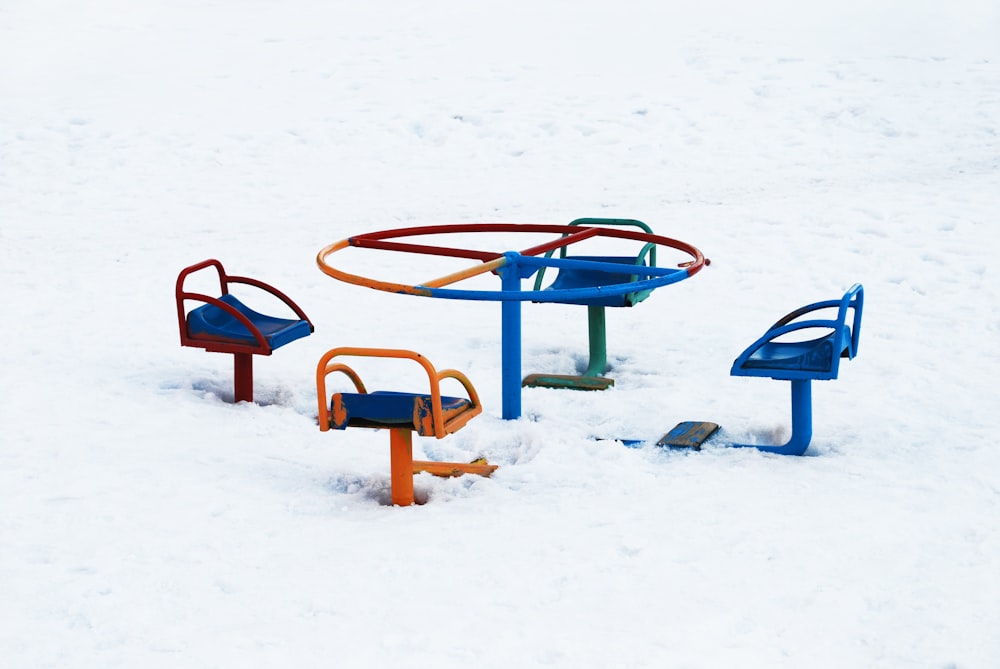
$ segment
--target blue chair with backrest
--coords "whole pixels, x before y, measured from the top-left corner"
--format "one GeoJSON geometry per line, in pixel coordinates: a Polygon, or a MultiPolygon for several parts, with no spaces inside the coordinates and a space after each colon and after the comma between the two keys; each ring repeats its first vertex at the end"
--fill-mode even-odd
{"type": "Polygon", "coordinates": [[[801,456],[807,449],[812,437],[812,414],[811,381],[837,379],[841,359],[852,359],[857,356],[864,297],[863,287],[856,283],[838,300],[828,300],[806,305],[787,314],[771,326],[767,331],[736,358],[731,369],[732,376],[755,376],[790,381],[792,399],[792,436],[784,446],[732,444],[736,447],[752,447],[767,452],[801,456]],[[835,318],[818,318],[816,312],[836,309],[835,318]],[[849,312],[853,312],[853,317],[848,321],[849,312]]]}

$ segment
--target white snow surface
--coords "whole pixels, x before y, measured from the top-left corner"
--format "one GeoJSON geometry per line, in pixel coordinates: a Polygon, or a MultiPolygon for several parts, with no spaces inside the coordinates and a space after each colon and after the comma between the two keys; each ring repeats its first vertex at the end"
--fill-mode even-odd
{"type": "MultiPolygon", "coordinates": [[[[998,408],[1000,145],[1000,12],[995,2],[682,2],[573,0],[193,2],[11,0],[0,4],[0,389],[0,667],[179,667],[1000,667],[1000,465],[998,408]],[[713,265],[631,309],[608,309],[608,352],[616,387],[603,393],[525,389],[521,420],[500,419],[500,305],[385,294],[329,279],[314,263],[319,249],[350,234],[405,226],[485,222],[561,224],[591,216],[639,219],[704,251],[713,265]],[[417,506],[390,506],[387,432],[318,430],[314,368],[324,350],[343,345],[401,347],[467,373],[482,394],[485,412],[454,436],[415,440],[416,457],[464,461],[482,454],[501,467],[491,479],[416,477],[417,506]],[[839,380],[814,383],[814,439],[804,458],[713,446],[692,454],[624,448],[615,438],[656,438],[681,419],[713,420],[739,439],[782,439],[790,428],[788,383],[728,376],[732,360],[782,314],[805,303],[839,297],[855,281],[867,290],[859,356],[843,365],[839,380]],[[179,346],[173,290],[180,269],[208,257],[288,292],[316,323],[316,334],[255,360],[257,403],[233,405],[231,358],[179,346]]],[[[570,373],[587,362],[586,310],[578,306],[526,304],[523,308],[524,372],[570,373]]],[[[432,258],[347,250],[342,257],[372,277],[428,279],[443,272],[432,258]]],[[[369,385],[405,390],[406,373],[378,366],[369,385]]]]}

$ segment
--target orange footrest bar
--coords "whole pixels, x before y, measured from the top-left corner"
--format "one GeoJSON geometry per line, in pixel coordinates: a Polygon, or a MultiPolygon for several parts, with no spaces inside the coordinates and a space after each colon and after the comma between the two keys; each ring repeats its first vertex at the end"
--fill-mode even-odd
{"type": "Polygon", "coordinates": [[[425,472],[441,477],[457,477],[466,474],[473,474],[488,477],[498,469],[498,465],[492,465],[483,460],[478,460],[472,463],[461,463],[413,460],[412,465],[414,474],[425,472]]]}

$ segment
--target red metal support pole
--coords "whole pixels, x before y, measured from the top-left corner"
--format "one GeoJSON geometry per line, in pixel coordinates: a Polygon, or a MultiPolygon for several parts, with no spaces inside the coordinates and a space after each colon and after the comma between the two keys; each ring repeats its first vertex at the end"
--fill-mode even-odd
{"type": "Polygon", "coordinates": [[[234,402],[246,401],[247,402],[253,402],[253,356],[249,353],[234,353],[234,402]]]}

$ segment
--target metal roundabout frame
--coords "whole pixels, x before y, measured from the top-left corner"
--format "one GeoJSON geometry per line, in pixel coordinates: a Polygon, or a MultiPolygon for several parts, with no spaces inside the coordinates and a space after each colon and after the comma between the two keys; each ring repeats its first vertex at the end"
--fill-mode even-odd
{"type": "Polygon", "coordinates": [[[324,247],[317,255],[317,264],[323,273],[343,282],[381,291],[432,298],[502,302],[502,418],[515,419],[521,415],[521,301],[579,304],[591,300],[647,291],[682,281],[693,276],[710,263],[700,250],[686,242],[650,233],[604,227],[599,223],[619,224],[623,219],[585,219],[598,225],[562,225],[494,223],[454,224],[399,228],[356,235],[324,247]],[[562,272],[606,273],[621,276],[624,270],[621,263],[553,256],[552,252],[586,240],[603,237],[628,240],[674,249],[688,255],[691,259],[672,267],[658,267],[641,263],[627,266],[631,281],[562,289],[522,290],[521,281],[530,277],[543,268],[553,267],[562,272]],[[467,259],[480,264],[417,284],[402,284],[354,274],[336,268],[329,261],[330,255],[351,247],[467,259]],[[486,251],[424,244],[398,239],[434,235],[462,233],[529,233],[553,235],[548,241],[517,251],[486,251]],[[450,287],[460,282],[487,273],[499,275],[501,282],[499,290],[468,290],[450,287]]]}

